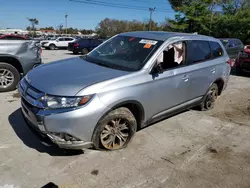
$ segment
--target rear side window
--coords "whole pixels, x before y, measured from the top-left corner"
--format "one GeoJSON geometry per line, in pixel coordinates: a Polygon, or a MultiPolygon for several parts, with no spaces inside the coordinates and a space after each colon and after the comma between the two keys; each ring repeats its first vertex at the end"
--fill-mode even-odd
{"type": "Polygon", "coordinates": [[[194,41],[188,42],[188,50],[187,48],[188,54],[188,60],[189,64],[193,64],[198,63],[204,61],[208,59],[210,59],[210,49],[209,42],[205,41],[201,41],[197,40],[198,41],[194,41]]]}
{"type": "Polygon", "coordinates": [[[236,39],[235,42],[236,46],[241,46],[242,44],[242,42],[240,40],[236,39]]]}
{"type": "Polygon", "coordinates": [[[219,43],[215,42],[211,42],[213,41],[209,42],[210,43],[211,51],[211,58],[215,58],[219,57],[223,55],[223,50],[219,43]]]}
{"type": "Polygon", "coordinates": [[[72,38],[65,38],[65,41],[72,41],[74,39],[72,38]]]}

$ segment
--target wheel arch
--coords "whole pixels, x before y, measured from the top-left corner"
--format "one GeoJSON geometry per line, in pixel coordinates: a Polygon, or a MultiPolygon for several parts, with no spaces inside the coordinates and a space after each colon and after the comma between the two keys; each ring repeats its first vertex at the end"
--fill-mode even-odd
{"type": "Polygon", "coordinates": [[[116,109],[121,107],[125,107],[129,109],[133,115],[134,115],[137,122],[137,130],[141,128],[141,126],[144,122],[145,117],[145,113],[144,109],[142,105],[139,101],[133,100],[128,100],[126,101],[121,102],[117,104],[116,104],[113,106],[105,113],[99,119],[94,129],[95,130],[97,128],[98,122],[102,119],[108,114],[112,111],[116,109]]]}
{"type": "Polygon", "coordinates": [[[222,78],[219,78],[215,80],[211,85],[214,83],[217,84],[218,88],[218,95],[221,95],[222,92],[224,87],[225,82],[224,81],[222,78]]]}
{"type": "Polygon", "coordinates": [[[11,65],[17,69],[20,74],[23,73],[23,69],[20,61],[17,57],[13,56],[0,56],[0,62],[6,63],[11,65]]]}

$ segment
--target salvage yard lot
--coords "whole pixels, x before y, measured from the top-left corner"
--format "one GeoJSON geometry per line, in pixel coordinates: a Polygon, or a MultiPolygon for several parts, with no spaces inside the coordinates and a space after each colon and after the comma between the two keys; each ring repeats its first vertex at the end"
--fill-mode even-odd
{"type": "MultiPolygon", "coordinates": [[[[0,93],[0,186],[27,187],[41,187],[50,182],[54,183],[61,187],[75,188],[80,187],[119,187],[123,188],[138,187],[152,188],[163,187],[193,188],[198,187],[240,187],[245,188],[250,187],[250,91],[250,78],[246,77],[231,76],[227,90],[223,94],[216,103],[215,109],[207,112],[201,112],[192,110],[181,113],[137,132],[133,140],[128,147],[122,150],[111,152],[87,150],[83,153],[75,152],[66,153],[61,150],[48,148],[40,144],[36,138],[26,126],[21,116],[20,99],[16,91],[5,93],[0,93]]],[[[76,56],[65,50],[48,51],[43,50],[43,59],[45,63],[56,60],[76,56]]]]}

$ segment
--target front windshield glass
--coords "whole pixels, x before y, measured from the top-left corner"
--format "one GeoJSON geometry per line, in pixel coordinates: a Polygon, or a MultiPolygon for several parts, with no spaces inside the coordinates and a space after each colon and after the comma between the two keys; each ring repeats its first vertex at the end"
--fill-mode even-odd
{"type": "Polygon", "coordinates": [[[139,70],[144,66],[146,62],[153,54],[159,47],[163,42],[161,41],[146,39],[134,37],[124,36],[116,36],[91,52],[86,56],[81,57],[90,62],[115,69],[127,71],[135,71],[139,70]]]}

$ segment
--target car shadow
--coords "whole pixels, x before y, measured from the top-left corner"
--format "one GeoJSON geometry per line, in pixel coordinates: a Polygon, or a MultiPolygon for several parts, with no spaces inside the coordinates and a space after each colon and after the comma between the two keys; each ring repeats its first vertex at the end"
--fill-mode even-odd
{"type": "Polygon", "coordinates": [[[55,146],[53,146],[49,147],[42,144],[40,142],[38,139],[28,127],[25,122],[22,115],[21,108],[19,108],[11,114],[10,114],[8,118],[9,122],[16,134],[22,141],[25,145],[31,148],[35,149],[39,152],[43,153],[47,153],[52,156],[70,156],[82,154],[85,152],[82,150],[67,150],[61,149],[55,146]]]}
{"type": "Polygon", "coordinates": [[[73,55],[71,56],[83,55],[81,53],[75,54],[72,53],[74,52],[67,52],[63,54],[68,55],[73,55]]]}

